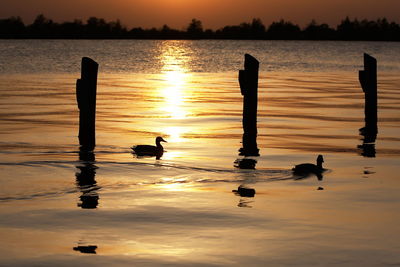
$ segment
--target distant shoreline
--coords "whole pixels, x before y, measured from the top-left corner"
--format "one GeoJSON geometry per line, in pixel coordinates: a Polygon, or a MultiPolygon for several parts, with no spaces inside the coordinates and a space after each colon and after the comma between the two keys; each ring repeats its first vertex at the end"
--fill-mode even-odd
{"type": "Polygon", "coordinates": [[[6,38],[0,37],[0,40],[72,40],[70,41],[77,40],[89,40],[87,41],[96,40],[144,40],[167,41],[205,41],[210,40],[233,41],[302,41],[309,42],[307,41],[314,42],[312,41],[321,42],[330,42],[334,41],[341,42],[386,42],[395,43],[400,42],[399,40],[352,40],[330,39],[320,39],[322,40],[316,39],[243,39],[235,38],[237,39],[229,38],[126,38],[104,37],[82,38],[70,38],[66,37],[48,38],[32,37],[10,38],[6,38]]]}
{"type": "Polygon", "coordinates": [[[91,17],[84,23],[80,20],[75,20],[71,22],[56,23],[42,15],[38,15],[33,23],[29,25],[25,25],[20,17],[12,17],[5,19],[0,19],[0,39],[58,39],[97,40],[102,39],[135,40],[139,39],[148,40],[263,40],[288,40],[337,41],[400,41],[400,25],[394,22],[390,22],[385,18],[375,20],[352,20],[346,16],[335,29],[326,24],[319,24],[313,20],[302,29],[297,25],[283,19],[266,27],[260,19],[255,18],[249,23],[244,22],[238,25],[226,26],[217,30],[203,29],[202,22],[193,18],[186,28],[182,30],[173,29],[164,24],[161,28],[144,29],[139,27],[130,29],[122,25],[119,20],[108,22],[102,18],[91,17]]]}

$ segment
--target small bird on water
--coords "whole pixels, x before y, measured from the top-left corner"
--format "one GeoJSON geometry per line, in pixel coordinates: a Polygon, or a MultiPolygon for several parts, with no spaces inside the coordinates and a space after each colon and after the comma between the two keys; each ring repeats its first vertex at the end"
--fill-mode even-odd
{"type": "Polygon", "coordinates": [[[327,170],[322,167],[322,163],[324,162],[323,156],[322,155],[318,155],[316,162],[318,164],[305,163],[297,165],[292,169],[293,173],[297,175],[301,175],[303,176],[311,174],[315,174],[318,178],[318,179],[322,179],[322,173],[327,170]]]}
{"type": "Polygon", "coordinates": [[[134,146],[132,147],[133,153],[137,155],[138,156],[154,156],[157,158],[155,159],[160,159],[163,154],[164,150],[163,145],[162,147],[161,142],[166,142],[167,144],[167,141],[162,138],[160,136],[155,139],[156,146],[150,145],[140,145],[134,146]]]}

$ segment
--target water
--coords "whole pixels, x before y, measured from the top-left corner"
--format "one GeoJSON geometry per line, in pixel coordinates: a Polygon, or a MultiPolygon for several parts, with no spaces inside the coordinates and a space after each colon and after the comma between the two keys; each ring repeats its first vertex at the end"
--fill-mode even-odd
{"type": "Polygon", "coordinates": [[[196,41],[141,41],[1,40],[0,45],[0,180],[0,265],[27,266],[114,265],[219,265],[380,266],[400,264],[399,194],[400,116],[400,44],[364,42],[196,41]],[[237,70],[242,68],[244,51],[250,53],[261,61],[259,87],[258,144],[260,151],[255,171],[234,168],[242,135],[241,121],[242,99],[237,80],[237,70]],[[77,142],[78,114],[75,96],[75,83],[79,74],[81,56],[89,56],[100,63],[97,108],[97,146],[92,161],[80,161],[77,142]],[[375,146],[364,147],[358,129],[364,126],[363,94],[358,81],[358,70],[362,69],[362,52],[370,53],[378,58],[379,131],[375,146]],[[168,140],[163,159],[137,158],[130,153],[130,145],[152,143],[158,134],[168,140]],[[314,162],[317,154],[324,154],[326,171],[321,181],[314,176],[298,180],[291,173],[292,165],[304,162],[314,162]],[[241,197],[231,192],[241,184],[256,190],[255,198],[241,197]]]}
{"type": "MultiPolygon", "coordinates": [[[[66,41],[54,40],[1,40],[0,51],[0,73],[30,74],[35,73],[79,73],[81,56],[91,57],[101,63],[101,73],[151,73],[156,74],[165,70],[165,60],[179,58],[179,63],[185,71],[199,73],[234,72],[243,66],[243,53],[250,53],[262,63],[260,67],[261,71],[320,72],[335,72],[339,71],[354,72],[363,67],[362,52],[369,53],[378,59],[380,71],[400,72],[400,44],[395,42],[354,42],[332,41],[237,41],[217,40],[183,41],[133,40],[70,40],[66,41]]],[[[169,68],[176,63],[169,63],[169,68]]]]}

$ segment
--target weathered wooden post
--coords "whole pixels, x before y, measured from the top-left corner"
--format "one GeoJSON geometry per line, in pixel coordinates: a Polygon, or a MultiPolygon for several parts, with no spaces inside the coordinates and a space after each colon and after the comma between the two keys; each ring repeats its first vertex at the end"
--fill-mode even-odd
{"type": "Polygon", "coordinates": [[[359,80],[362,88],[365,95],[365,126],[360,129],[360,133],[363,137],[363,144],[358,146],[358,149],[361,150],[361,155],[365,157],[375,157],[376,154],[375,145],[374,143],[376,139],[378,131],[377,122],[377,60],[364,52],[364,70],[359,70],[359,80]]]}
{"type": "Polygon", "coordinates": [[[93,151],[95,146],[95,126],[96,104],[97,83],[98,63],[91,59],[86,57],[82,58],[81,74],[81,78],[77,80],[76,87],[76,92],[78,107],[80,111],[79,120],[79,137],[80,149],[84,151],[93,151]]]}
{"type": "Polygon", "coordinates": [[[257,120],[258,86],[258,80],[259,62],[255,58],[248,54],[245,54],[244,70],[239,70],[239,81],[241,93],[244,97],[243,102],[243,128],[244,132],[242,142],[243,148],[240,149],[240,155],[249,156],[259,156],[259,150],[257,146],[257,120]]]}
{"type": "Polygon", "coordinates": [[[377,60],[368,54],[364,53],[364,70],[359,70],[359,80],[362,88],[365,95],[365,127],[360,129],[361,134],[367,136],[372,136],[376,135],[378,131],[377,122],[377,60]]]}

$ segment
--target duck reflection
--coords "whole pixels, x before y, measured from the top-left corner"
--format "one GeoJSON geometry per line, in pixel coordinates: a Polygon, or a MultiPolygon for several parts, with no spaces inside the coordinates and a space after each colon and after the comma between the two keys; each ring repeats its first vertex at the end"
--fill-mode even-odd
{"type": "Polygon", "coordinates": [[[242,137],[242,143],[243,147],[239,149],[239,156],[244,156],[244,158],[239,158],[234,161],[234,167],[242,169],[255,169],[257,162],[257,160],[248,157],[255,156],[259,156],[259,149],[257,148],[256,141],[256,136],[250,136],[245,133],[244,133],[242,137]],[[253,149],[256,148],[255,150],[253,149]]]}
{"type": "Polygon", "coordinates": [[[369,176],[375,174],[375,170],[374,172],[373,167],[364,167],[363,174],[363,176],[361,177],[365,178],[369,178],[369,176]]]}
{"type": "Polygon", "coordinates": [[[307,173],[303,174],[293,173],[293,179],[296,180],[302,180],[307,179],[314,176],[314,175],[316,176],[318,181],[323,181],[324,175],[323,177],[323,173],[307,173]]]}
{"type": "Polygon", "coordinates": [[[246,198],[241,198],[239,201],[239,202],[237,206],[241,208],[252,208],[252,206],[250,204],[255,201],[251,200],[250,200],[246,198]]]}
{"type": "Polygon", "coordinates": [[[80,201],[78,202],[77,206],[85,209],[93,209],[97,208],[99,201],[99,196],[97,192],[100,188],[97,185],[95,178],[97,166],[94,165],[95,159],[95,155],[93,152],[83,151],[79,151],[79,159],[82,165],[75,166],[80,171],[76,173],[76,183],[78,187],[82,194],[80,197],[80,201]]]}
{"type": "Polygon", "coordinates": [[[97,246],[91,245],[87,246],[79,246],[73,247],[73,250],[78,251],[85,254],[96,254],[96,252],[97,246]]]}
{"type": "Polygon", "coordinates": [[[236,195],[241,197],[237,206],[240,207],[245,207],[249,208],[253,207],[250,204],[255,201],[251,198],[254,198],[256,192],[255,189],[246,187],[243,184],[239,186],[237,190],[232,190],[232,192],[236,195]]]}
{"type": "MultiPolygon", "coordinates": [[[[302,174],[301,175],[293,173],[293,179],[296,181],[303,180],[316,176],[318,181],[321,182],[323,181],[323,177],[324,178],[322,173],[314,174],[316,173],[302,174]]],[[[320,191],[325,189],[323,188],[325,187],[320,186],[318,186],[316,190],[320,191]]]]}

